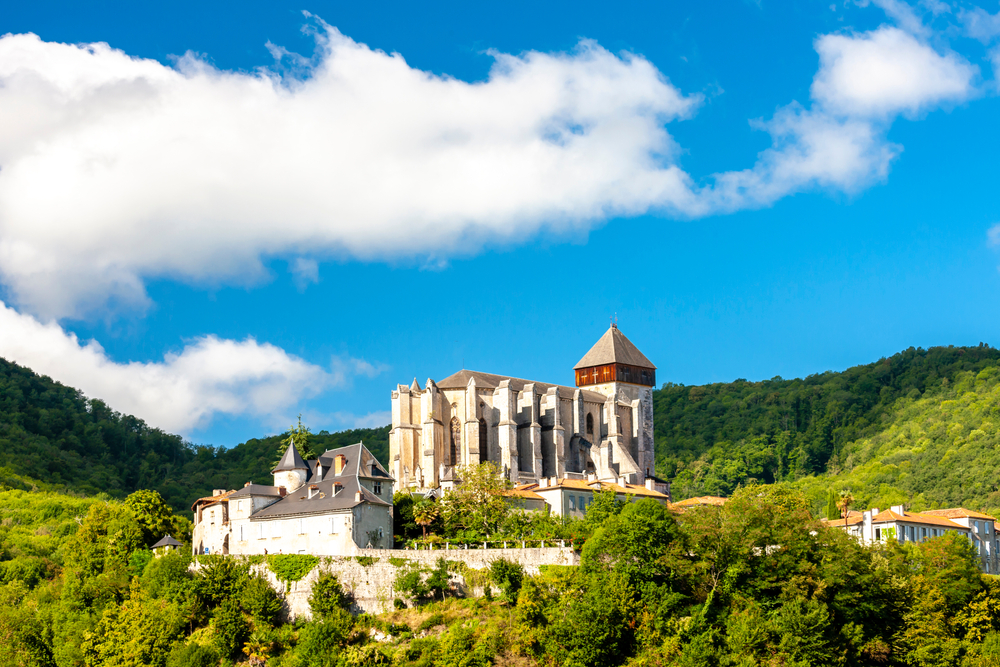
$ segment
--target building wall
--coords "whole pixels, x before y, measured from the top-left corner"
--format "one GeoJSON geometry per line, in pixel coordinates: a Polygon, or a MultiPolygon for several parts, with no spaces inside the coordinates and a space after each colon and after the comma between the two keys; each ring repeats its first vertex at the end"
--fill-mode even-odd
{"type": "Polygon", "coordinates": [[[560,477],[594,471],[604,480],[626,473],[632,483],[641,483],[654,469],[652,387],[615,382],[587,387],[608,397],[605,401],[594,401],[566,388],[542,390],[535,384],[526,384],[520,393],[503,384],[495,389],[478,388],[472,381],[465,389],[438,389],[430,379],[423,390],[400,385],[392,393],[393,428],[390,434],[390,471],[401,488],[435,488],[440,486],[449,468],[480,462],[480,418],[487,428],[485,460],[495,462],[515,483],[535,481],[544,475],[560,477]],[[453,419],[457,420],[459,441],[454,462],[450,448],[453,419]],[[628,424],[628,434],[610,422],[628,424]],[[588,416],[594,431],[587,432],[588,416]],[[591,446],[579,446],[582,438],[591,446]]]}

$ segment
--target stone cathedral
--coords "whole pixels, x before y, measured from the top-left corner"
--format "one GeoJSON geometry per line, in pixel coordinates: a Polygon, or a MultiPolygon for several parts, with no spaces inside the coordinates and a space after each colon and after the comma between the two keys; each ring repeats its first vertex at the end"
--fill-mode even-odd
{"type": "Polygon", "coordinates": [[[421,489],[452,486],[457,480],[457,466],[493,461],[515,484],[535,482],[542,478],[597,479],[610,482],[642,484],[654,471],[653,412],[652,393],[656,368],[614,324],[575,366],[575,388],[468,370],[460,371],[436,383],[429,378],[422,389],[415,378],[411,386],[399,385],[392,393],[392,429],[390,433],[390,470],[400,489],[421,489]]]}

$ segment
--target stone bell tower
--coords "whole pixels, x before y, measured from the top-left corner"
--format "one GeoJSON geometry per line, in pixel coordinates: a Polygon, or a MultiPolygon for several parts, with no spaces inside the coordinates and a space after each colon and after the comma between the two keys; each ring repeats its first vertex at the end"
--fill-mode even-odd
{"type": "Polygon", "coordinates": [[[576,386],[600,393],[607,397],[603,412],[607,431],[600,444],[600,476],[614,474],[632,483],[644,483],[646,476],[654,474],[653,410],[652,391],[655,386],[655,367],[619,329],[615,323],[608,330],[575,366],[576,386]]]}

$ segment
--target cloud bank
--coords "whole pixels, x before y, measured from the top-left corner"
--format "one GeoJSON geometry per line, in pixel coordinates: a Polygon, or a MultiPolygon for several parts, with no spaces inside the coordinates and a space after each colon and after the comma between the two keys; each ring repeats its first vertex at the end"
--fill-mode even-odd
{"type": "Polygon", "coordinates": [[[327,370],[289,354],[278,347],[249,338],[239,341],[203,336],[189,343],[178,353],[167,353],[162,362],[121,364],[110,360],[100,344],[92,340],[84,344],[55,323],[44,324],[30,316],[19,313],[0,302],[0,355],[82,391],[89,397],[102,399],[116,410],[139,417],[151,425],[172,432],[187,434],[208,424],[214,416],[223,415],[260,419],[277,428],[284,428],[299,402],[328,389],[346,386],[357,375],[373,376],[384,370],[363,360],[335,358],[331,368],[327,370]]]}
{"type": "Polygon", "coordinates": [[[483,243],[519,243],[542,229],[584,231],[608,218],[654,211],[668,216],[693,217],[770,204],[789,193],[816,186],[852,192],[884,177],[899,148],[886,143],[885,131],[897,114],[913,115],[970,97],[976,69],[954,53],[936,51],[918,34],[888,25],[868,33],[824,35],[815,42],[820,58],[809,107],[793,103],[757,126],[772,134],[775,144],[748,170],[716,175],[700,186],[678,164],[679,148],[666,129],[671,122],[693,117],[702,98],[680,92],[650,61],[631,53],[614,54],[587,40],[571,53],[492,54],[495,62],[486,81],[471,83],[414,69],[400,55],[371,50],[321,23],[314,60],[295,59],[299,77],[264,69],[249,73],[218,70],[190,53],[171,66],[132,57],[105,44],[72,45],[46,42],[31,34],[0,37],[0,277],[11,303],[44,318],[81,317],[111,306],[142,309],[147,302],[145,280],[156,277],[211,284],[251,284],[264,278],[264,261],[287,256],[300,289],[319,278],[317,261],[334,255],[368,259],[417,258],[435,260],[476,251],[483,243]]]}
{"type": "MultiPolygon", "coordinates": [[[[571,53],[496,54],[488,78],[472,83],[411,68],[400,55],[373,50],[318,22],[316,55],[309,61],[269,44],[282,65],[246,73],[218,70],[192,53],[172,66],[134,57],[102,43],[75,45],[47,42],[32,34],[0,36],[0,286],[16,310],[0,302],[0,355],[58,379],[166,430],[190,433],[219,414],[283,420],[298,401],[384,369],[360,360],[334,359],[329,369],[317,367],[270,344],[203,336],[157,363],[114,363],[95,340],[82,344],[54,321],[147,307],[146,280],[163,277],[198,284],[252,284],[266,278],[265,262],[284,258],[300,291],[319,279],[321,261],[331,257],[385,260],[416,258],[433,265],[492,243],[516,245],[545,230],[583,233],[611,217],[648,213],[690,218],[770,205],[791,193],[818,188],[853,194],[885,178],[901,148],[886,139],[890,124],[977,96],[978,68],[943,45],[910,7],[898,0],[876,1],[894,23],[869,31],[821,35],[814,43],[820,61],[807,100],[780,106],[772,118],[751,122],[773,140],[749,168],[696,179],[680,168],[681,149],[668,131],[669,123],[694,118],[702,97],[680,91],[647,59],[632,53],[615,54],[586,39],[571,53]]],[[[968,33],[993,46],[1000,31],[997,16],[978,11],[960,15],[968,33]]],[[[385,423],[384,413],[340,416],[353,424],[385,423]]]]}

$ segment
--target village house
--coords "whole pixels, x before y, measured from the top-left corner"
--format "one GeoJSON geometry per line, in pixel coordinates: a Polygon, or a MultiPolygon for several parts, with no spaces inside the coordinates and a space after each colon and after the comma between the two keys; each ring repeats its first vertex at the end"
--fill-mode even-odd
{"type": "Polygon", "coordinates": [[[393,548],[392,500],[394,480],[364,445],[358,444],[327,451],[314,460],[304,461],[292,443],[273,472],[273,486],[248,483],[239,490],[216,490],[212,496],[197,499],[192,508],[194,513],[193,550],[196,554],[281,554],[350,555],[365,547],[393,548]]]}
{"type": "Polygon", "coordinates": [[[965,536],[973,544],[979,557],[980,570],[988,574],[997,574],[1000,570],[1000,561],[998,557],[1000,546],[996,533],[995,519],[989,515],[961,508],[930,510],[915,512],[906,511],[903,505],[896,505],[887,510],[876,508],[863,511],[850,511],[846,519],[823,520],[826,524],[844,530],[865,544],[870,544],[895,540],[901,543],[912,542],[922,542],[952,532],[965,536]]]}
{"type": "Polygon", "coordinates": [[[599,481],[594,474],[583,480],[563,478],[544,478],[537,482],[515,486],[511,495],[516,498],[525,498],[524,509],[543,509],[547,505],[553,515],[581,518],[585,515],[587,509],[594,501],[596,493],[610,490],[615,492],[617,499],[625,502],[642,498],[651,498],[669,505],[669,495],[656,490],[653,478],[647,478],[645,486],[626,483],[621,484],[599,481]],[[528,499],[538,499],[535,503],[529,505],[528,499]]]}

